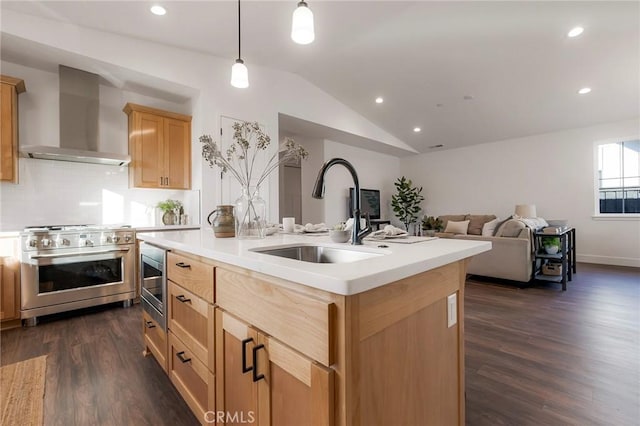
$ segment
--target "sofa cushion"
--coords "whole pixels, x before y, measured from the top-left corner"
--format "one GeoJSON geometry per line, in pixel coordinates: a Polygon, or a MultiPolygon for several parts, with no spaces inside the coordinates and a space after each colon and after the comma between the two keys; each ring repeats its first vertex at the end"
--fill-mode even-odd
{"type": "Polygon", "coordinates": [[[493,236],[498,226],[501,222],[499,218],[495,218],[495,219],[489,221],[483,224],[481,232],[482,237],[483,236],[493,236]]]}
{"type": "Polygon", "coordinates": [[[517,237],[520,233],[526,226],[521,220],[515,219],[508,219],[500,225],[495,234],[496,237],[517,237]]]}
{"type": "Polygon", "coordinates": [[[466,235],[468,233],[468,229],[470,221],[468,220],[461,221],[457,221],[449,220],[444,231],[446,233],[450,233],[466,235]]]}
{"type": "Polygon", "coordinates": [[[468,230],[468,234],[475,235],[482,235],[482,229],[484,224],[492,220],[496,219],[496,215],[469,215],[466,219],[470,220],[468,230]]]}
{"type": "Polygon", "coordinates": [[[467,214],[463,214],[461,215],[447,215],[439,216],[439,218],[443,223],[442,222],[443,229],[446,228],[448,220],[455,221],[463,221],[467,219],[469,215],[467,214]]]}
{"type": "Polygon", "coordinates": [[[497,223],[494,231],[493,236],[497,236],[498,232],[503,224],[509,220],[512,219],[512,216],[510,216],[502,220],[500,219],[498,219],[498,223],[497,223]]]}

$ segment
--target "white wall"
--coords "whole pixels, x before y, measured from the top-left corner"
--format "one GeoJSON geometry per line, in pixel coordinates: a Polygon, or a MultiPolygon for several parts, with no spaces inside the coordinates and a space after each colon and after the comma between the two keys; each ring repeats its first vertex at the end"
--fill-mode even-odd
{"type": "MultiPolygon", "coordinates": [[[[229,85],[229,76],[232,60],[224,59],[116,35],[9,11],[3,10],[3,32],[27,40],[64,51],[77,56],[79,62],[87,60],[110,64],[155,78],[182,84],[197,89],[201,95],[192,103],[194,145],[193,154],[193,182],[202,180],[202,210],[204,217],[218,204],[220,191],[220,180],[218,171],[203,165],[200,147],[196,137],[204,133],[217,135],[222,115],[263,123],[272,137],[278,134],[278,112],[315,122],[325,126],[371,139],[373,144],[384,144],[409,150],[408,145],[389,134],[297,75],[248,64],[251,86],[245,90],[238,90],[229,85]]],[[[269,206],[270,222],[278,219],[278,174],[273,172],[267,185],[261,191],[269,206]]],[[[73,62],[66,65],[82,68],[73,62]]]]}
{"type": "MultiPolygon", "coordinates": [[[[390,204],[391,196],[395,193],[394,182],[401,174],[400,159],[394,156],[382,154],[346,145],[334,141],[324,140],[324,157],[325,161],[338,157],[349,161],[357,171],[360,187],[370,189],[379,189],[381,193],[381,219],[391,219],[395,225],[399,225],[391,210],[390,204]]],[[[329,227],[348,218],[348,206],[349,188],[353,186],[353,179],[346,168],[338,165],[331,168],[325,176],[324,221],[329,227]]]]}
{"type": "Polygon", "coordinates": [[[640,218],[621,220],[597,220],[591,217],[595,214],[594,167],[595,155],[594,144],[599,140],[640,135],[640,120],[636,119],[585,128],[496,142],[453,150],[447,150],[400,159],[403,173],[413,179],[415,184],[424,186],[426,212],[431,215],[474,213],[493,213],[503,218],[513,214],[515,204],[536,204],[538,216],[548,219],[566,219],[577,229],[577,252],[579,261],[640,267],[640,218]]]}
{"type": "MultiPolygon", "coordinates": [[[[0,182],[0,230],[20,230],[26,226],[52,224],[129,224],[137,226],[153,226],[161,223],[154,207],[157,202],[169,198],[180,200],[185,206],[192,223],[198,224],[200,215],[199,194],[200,181],[194,182],[193,191],[129,189],[127,167],[27,159],[21,158],[19,162],[19,184],[0,182]]],[[[19,96],[19,136],[21,145],[44,145],[59,146],[59,123],[58,78],[57,74],[2,61],[0,65],[4,74],[25,79],[27,90],[19,96]]],[[[100,85],[99,147],[102,151],[124,154],[128,153],[128,132],[127,115],[121,110],[128,101],[182,113],[189,114],[192,105],[171,102],[112,87],[100,85]]]]}

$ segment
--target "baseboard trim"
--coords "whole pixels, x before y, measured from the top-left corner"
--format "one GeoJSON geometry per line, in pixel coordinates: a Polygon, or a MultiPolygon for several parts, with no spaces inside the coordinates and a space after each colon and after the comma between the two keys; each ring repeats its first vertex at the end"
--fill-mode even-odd
{"type": "Polygon", "coordinates": [[[575,259],[579,262],[598,264],[610,265],[632,267],[640,267],[640,258],[634,258],[616,257],[593,255],[577,255],[575,259]]]}

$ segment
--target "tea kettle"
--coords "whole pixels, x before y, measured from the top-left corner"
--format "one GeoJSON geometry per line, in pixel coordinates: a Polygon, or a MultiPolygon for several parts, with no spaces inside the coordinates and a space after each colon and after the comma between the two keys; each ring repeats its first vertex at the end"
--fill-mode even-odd
{"type": "Polygon", "coordinates": [[[215,237],[222,238],[235,237],[235,230],[234,205],[218,205],[217,208],[210,213],[207,218],[207,222],[212,226],[215,237]],[[215,214],[212,220],[211,218],[215,214]]]}

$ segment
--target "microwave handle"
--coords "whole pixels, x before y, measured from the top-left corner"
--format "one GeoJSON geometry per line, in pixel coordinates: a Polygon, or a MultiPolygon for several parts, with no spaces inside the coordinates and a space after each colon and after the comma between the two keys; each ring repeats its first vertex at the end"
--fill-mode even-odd
{"type": "Polygon", "coordinates": [[[118,249],[112,249],[99,251],[63,253],[57,254],[30,255],[30,259],[48,259],[64,257],[70,257],[83,256],[104,254],[118,252],[128,252],[131,248],[120,248],[118,249]]]}

